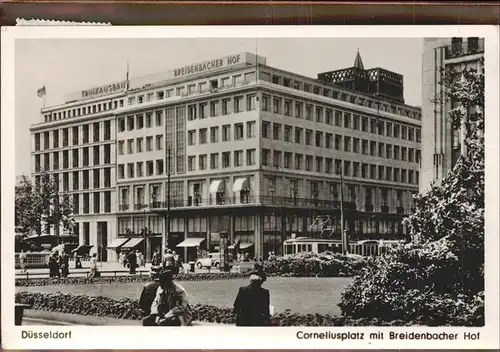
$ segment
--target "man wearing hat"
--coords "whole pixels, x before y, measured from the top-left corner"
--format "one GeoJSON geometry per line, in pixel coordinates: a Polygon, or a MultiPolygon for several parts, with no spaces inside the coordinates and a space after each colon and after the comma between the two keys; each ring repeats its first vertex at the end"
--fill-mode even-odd
{"type": "Polygon", "coordinates": [[[184,288],[173,281],[173,273],[171,269],[163,269],[159,275],[159,285],[156,291],[155,297],[151,306],[149,316],[144,319],[143,324],[145,326],[186,326],[191,324],[192,320],[192,313],[188,301],[186,292],[184,288]]]}
{"type": "Polygon", "coordinates": [[[234,309],[236,316],[236,326],[269,326],[270,320],[270,294],[268,290],[261,287],[266,278],[266,276],[263,270],[255,270],[251,273],[250,280],[250,284],[240,288],[234,304],[234,309]]]}
{"type": "MultiPolygon", "coordinates": [[[[157,289],[160,285],[159,280],[160,266],[151,266],[151,279],[154,281],[149,283],[144,286],[140,296],[139,303],[141,309],[144,317],[149,317],[150,313],[151,306],[156,296],[157,289]]],[[[148,324],[148,321],[144,320],[142,325],[148,324]]]]}

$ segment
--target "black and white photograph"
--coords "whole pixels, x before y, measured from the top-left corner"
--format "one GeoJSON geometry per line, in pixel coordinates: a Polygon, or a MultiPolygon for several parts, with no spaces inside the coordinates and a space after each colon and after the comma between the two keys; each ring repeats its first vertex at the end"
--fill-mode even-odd
{"type": "Polygon", "coordinates": [[[489,52],[498,54],[498,31],[479,27],[405,36],[397,29],[376,37],[377,31],[312,36],[240,35],[225,28],[223,37],[185,36],[178,34],[161,37],[106,35],[108,29],[102,26],[102,35],[56,35],[67,28],[51,28],[51,35],[12,38],[11,85],[2,84],[2,94],[10,88],[8,107],[2,104],[2,124],[10,120],[9,140],[2,139],[2,191],[10,194],[2,199],[2,255],[3,273],[10,272],[6,287],[15,283],[8,303],[4,295],[1,309],[13,311],[1,323],[21,329],[23,343],[32,343],[38,330],[54,327],[60,342],[69,338],[63,327],[109,327],[146,336],[176,327],[184,338],[203,329],[239,334],[247,327],[271,328],[289,327],[289,343],[357,343],[364,346],[393,340],[405,344],[429,343],[481,344],[491,342],[485,329],[498,324],[498,286],[488,271],[498,274],[498,218],[498,164],[497,149],[498,109],[498,60],[488,66],[489,52]]]}

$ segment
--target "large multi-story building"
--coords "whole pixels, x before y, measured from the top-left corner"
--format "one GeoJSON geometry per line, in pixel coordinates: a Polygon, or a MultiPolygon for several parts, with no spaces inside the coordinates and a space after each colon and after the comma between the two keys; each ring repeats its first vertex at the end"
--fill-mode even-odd
{"type": "Polygon", "coordinates": [[[423,192],[428,189],[432,182],[440,182],[453,167],[461,154],[463,154],[463,147],[464,129],[458,130],[452,128],[451,122],[448,117],[450,110],[456,107],[458,103],[445,98],[444,93],[442,68],[451,68],[457,71],[467,68],[482,69],[484,54],[484,39],[473,37],[467,38],[424,38],[423,71],[422,124],[424,140],[422,147],[422,162],[420,188],[423,192]]]}
{"type": "MultiPolygon", "coordinates": [[[[280,254],[283,241],[293,235],[340,237],[340,188],[342,183],[345,224],[352,238],[401,238],[406,232],[400,221],[411,209],[411,193],[418,191],[421,129],[421,109],[403,104],[403,76],[378,68],[365,71],[358,52],[353,68],[319,74],[317,80],[268,66],[265,58],[246,52],[190,65],[159,74],[86,90],[68,98],[68,103],[42,110],[44,122],[33,126],[33,175],[35,179],[43,168],[61,179],[61,189],[74,195],[76,229],[81,243],[95,245],[102,260],[116,260],[116,249],[135,248],[146,251],[149,259],[153,250],[159,250],[166,223],[167,203],[170,203],[170,226],[167,245],[173,249],[196,247],[209,251],[217,250],[223,234],[227,234],[230,243],[240,242],[240,248],[258,257],[272,250],[280,254]],[[314,225],[318,215],[328,219],[320,226],[314,225]]],[[[190,259],[194,253],[185,248],[184,254],[190,259]]]]}

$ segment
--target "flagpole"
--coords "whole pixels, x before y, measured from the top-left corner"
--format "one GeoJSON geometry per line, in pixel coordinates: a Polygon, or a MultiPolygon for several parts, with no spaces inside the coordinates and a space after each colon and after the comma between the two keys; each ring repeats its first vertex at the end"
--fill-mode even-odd
{"type": "Polygon", "coordinates": [[[129,61],[127,60],[126,78],[126,91],[130,90],[129,89],[129,61]]]}

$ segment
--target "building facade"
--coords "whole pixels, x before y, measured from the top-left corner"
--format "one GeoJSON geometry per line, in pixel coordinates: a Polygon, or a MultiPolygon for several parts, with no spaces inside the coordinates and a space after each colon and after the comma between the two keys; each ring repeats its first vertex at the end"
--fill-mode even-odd
{"type": "Polygon", "coordinates": [[[471,37],[467,38],[424,38],[423,64],[422,129],[423,127],[424,142],[422,146],[422,162],[420,186],[421,191],[428,190],[432,182],[440,182],[453,167],[461,154],[463,154],[463,142],[464,130],[454,130],[448,117],[450,110],[456,107],[456,102],[445,99],[444,94],[444,88],[442,84],[443,76],[440,68],[459,70],[466,68],[473,68],[479,70],[483,68],[482,60],[484,56],[484,38],[471,37]]]}
{"type": "Polygon", "coordinates": [[[217,251],[222,237],[227,234],[230,243],[239,242],[241,248],[252,256],[265,256],[270,251],[281,253],[284,240],[293,236],[340,238],[340,197],[342,193],[346,226],[352,239],[400,239],[406,232],[400,221],[412,210],[411,193],[418,191],[421,130],[421,109],[406,105],[402,99],[402,76],[380,69],[364,70],[359,53],[354,67],[341,75],[335,71],[319,74],[317,80],[268,66],[265,58],[248,53],[239,53],[155,75],[80,92],[86,99],[43,110],[45,122],[32,127],[34,146],[34,177],[42,168],[60,177],[64,190],[78,196],[77,230],[81,241],[101,248],[103,259],[116,260],[116,249],[140,249],[149,259],[153,251],[161,249],[161,238],[166,228],[167,205],[170,205],[167,247],[184,253],[186,261],[200,254],[191,250],[217,251]],[[368,83],[364,89],[342,83],[340,76],[352,75],[354,71],[368,83]],[[108,167],[110,179],[103,174],[96,184],[94,172],[104,173],[108,167]],[[99,133],[99,139],[84,139],[87,124],[90,136],[99,133]],[[101,153],[97,164],[92,163],[97,152],[101,153]],[[111,154],[106,160],[106,144],[111,154]],[[72,139],[78,128],[78,141],[72,139]],[[55,146],[53,141],[55,137],[61,143],[55,146]],[[64,177],[70,178],[65,189],[64,177]],[[68,143],[63,143],[66,132],[68,143]]]}

